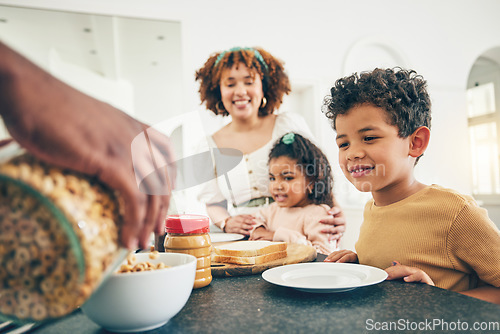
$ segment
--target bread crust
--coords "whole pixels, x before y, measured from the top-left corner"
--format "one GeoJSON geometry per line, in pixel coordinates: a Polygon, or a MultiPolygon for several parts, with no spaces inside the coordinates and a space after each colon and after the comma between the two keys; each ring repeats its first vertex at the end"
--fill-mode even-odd
{"type": "Polygon", "coordinates": [[[238,264],[243,265],[253,265],[260,264],[276,260],[287,256],[287,251],[285,250],[257,256],[247,256],[243,257],[235,256],[229,256],[213,254],[212,259],[213,262],[226,263],[238,264]]]}
{"type": "Polygon", "coordinates": [[[241,241],[225,245],[214,247],[215,254],[223,256],[242,257],[260,256],[278,252],[286,251],[287,247],[287,242],[278,242],[258,240],[259,241],[241,241]]]}

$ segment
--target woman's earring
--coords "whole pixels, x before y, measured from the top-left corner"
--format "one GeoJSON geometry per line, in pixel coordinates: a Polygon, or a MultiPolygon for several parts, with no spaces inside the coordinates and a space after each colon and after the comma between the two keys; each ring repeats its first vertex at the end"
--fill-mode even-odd
{"type": "Polygon", "coordinates": [[[266,97],[263,97],[262,102],[260,108],[261,109],[265,108],[266,104],[267,106],[267,101],[266,97]]]}
{"type": "Polygon", "coordinates": [[[216,108],[219,114],[223,114],[227,111],[224,108],[224,106],[222,102],[223,101],[218,101],[216,104],[216,108]]]}

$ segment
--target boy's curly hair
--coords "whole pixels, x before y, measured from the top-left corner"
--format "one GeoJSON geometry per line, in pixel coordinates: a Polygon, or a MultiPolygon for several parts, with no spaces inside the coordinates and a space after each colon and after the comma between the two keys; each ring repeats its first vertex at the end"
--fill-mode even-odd
{"type": "Polygon", "coordinates": [[[229,115],[227,110],[217,110],[217,103],[221,101],[220,82],[223,70],[229,69],[235,64],[241,63],[246,65],[253,74],[257,72],[262,80],[264,97],[268,100],[264,108],[259,109],[259,116],[265,116],[274,112],[281,105],[284,94],[289,94],[291,87],[288,76],[284,71],[283,62],[275,58],[269,53],[261,48],[254,48],[236,48],[237,50],[231,50],[212,54],[206,62],[203,67],[196,71],[195,79],[200,82],[200,86],[199,90],[201,102],[206,104],[206,108],[214,112],[216,115],[221,114],[225,116],[229,115]],[[252,50],[257,50],[260,54],[265,65],[256,57],[256,53],[252,50]],[[221,54],[222,58],[218,59],[221,54]]]}
{"type": "Polygon", "coordinates": [[[430,128],[431,122],[431,102],[427,90],[427,82],[413,70],[406,70],[399,67],[384,69],[377,68],[370,72],[363,72],[339,79],[331,89],[330,95],[325,97],[322,110],[332,122],[332,126],[336,131],[336,119],[338,115],[346,114],[351,108],[367,103],[383,109],[387,112],[391,124],[398,127],[398,134],[401,138],[405,138],[412,134],[418,127],[423,126],[430,128]]]}
{"type": "Polygon", "coordinates": [[[315,204],[326,204],[333,207],[333,179],[331,167],[326,156],[317,146],[308,139],[294,132],[293,142],[289,143],[283,141],[283,137],[288,136],[293,133],[288,133],[279,139],[274,145],[270,152],[268,161],[284,156],[297,161],[296,164],[300,166],[308,182],[312,187],[312,191],[307,194],[309,200],[315,204]]]}

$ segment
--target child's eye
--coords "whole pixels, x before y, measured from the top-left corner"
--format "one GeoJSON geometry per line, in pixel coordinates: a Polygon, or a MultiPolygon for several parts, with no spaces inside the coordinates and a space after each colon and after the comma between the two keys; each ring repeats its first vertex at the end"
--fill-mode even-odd
{"type": "Polygon", "coordinates": [[[275,181],[275,177],[271,176],[269,178],[270,181],[275,181]]]}
{"type": "Polygon", "coordinates": [[[348,143],[339,143],[338,146],[340,149],[345,148],[349,147],[348,146],[348,143]]]}
{"type": "Polygon", "coordinates": [[[286,181],[290,181],[294,179],[294,177],[288,176],[284,178],[286,181]]]}
{"type": "Polygon", "coordinates": [[[378,138],[379,137],[371,136],[366,136],[364,139],[364,141],[372,141],[378,138]]]}
{"type": "Polygon", "coordinates": [[[251,81],[248,81],[244,83],[247,85],[251,85],[255,82],[251,81]]]}

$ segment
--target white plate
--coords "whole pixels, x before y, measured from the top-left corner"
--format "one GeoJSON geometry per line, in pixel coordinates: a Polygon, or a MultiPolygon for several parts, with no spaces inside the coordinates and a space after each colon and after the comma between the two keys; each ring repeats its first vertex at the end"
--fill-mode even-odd
{"type": "Polygon", "coordinates": [[[316,262],[312,263],[305,263],[286,265],[269,269],[262,273],[263,279],[271,283],[282,286],[289,287],[302,291],[317,293],[323,293],[342,292],[365,286],[376,284],[384,281],[387,277],[387,272],[378,268],[364,265],[345,263],[335,263],[316,262]]]}
{"type": "Polygon", "coordinates": [[[222,233],[209,233],[210,238],[212,243],[225,242],[240,240],[244,238],[245,236],[241,234],[231,233],[226,233],[220,232],[222,233]]]}

